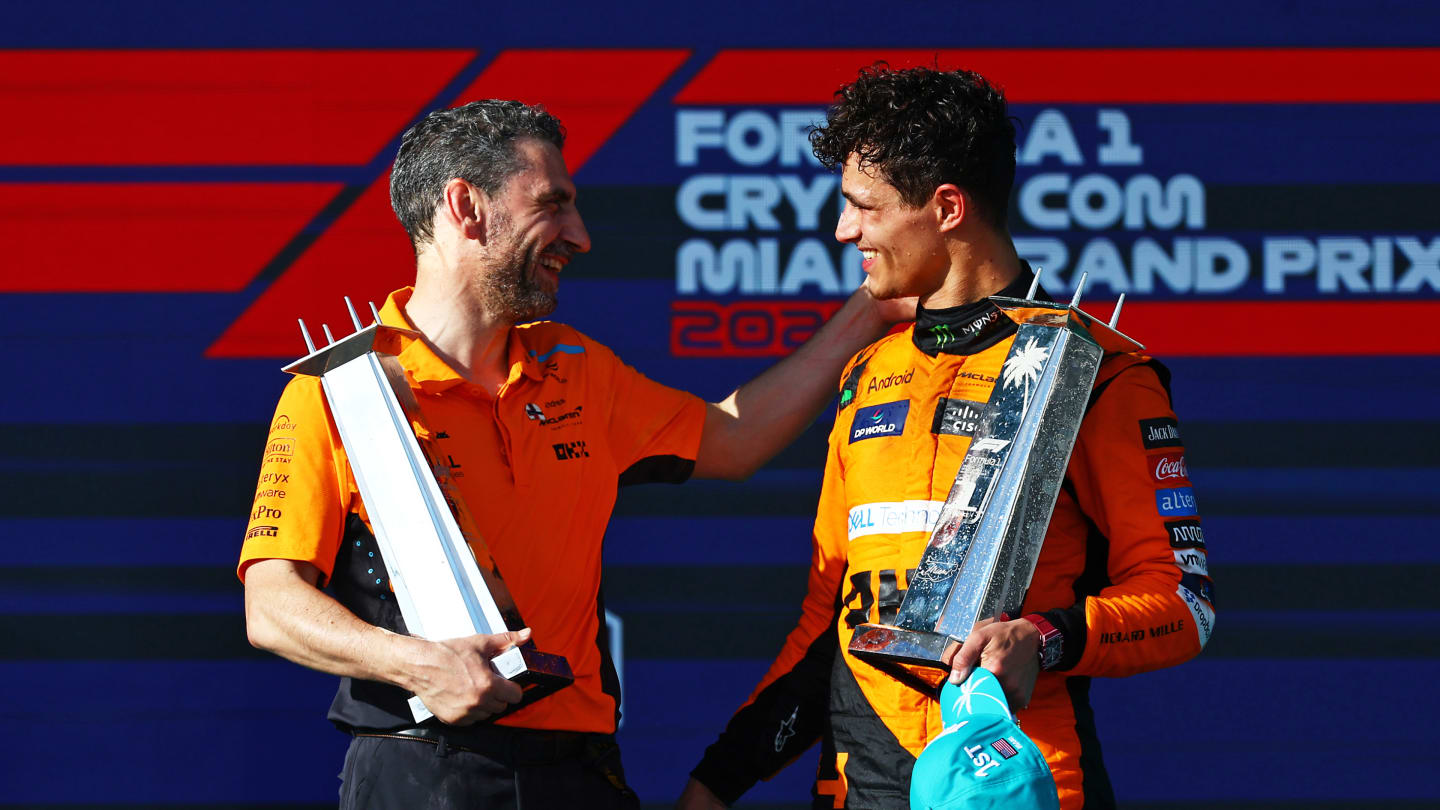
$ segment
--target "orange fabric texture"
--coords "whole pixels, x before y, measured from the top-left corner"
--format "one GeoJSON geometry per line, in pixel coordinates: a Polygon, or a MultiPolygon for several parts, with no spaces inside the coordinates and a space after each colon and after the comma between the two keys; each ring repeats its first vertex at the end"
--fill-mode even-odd
{"type": "MultiPolygon", "coordinates": [[[[602,689],[602,651],[596,643],[601,626],[597,608],[603,535],[613,508],[620,474],[645,459],[672,457],[694,462],[707,409],[698,397],[653,382],[619,360],[610,350],[566,325],[543,321],[509,330],[509,376],[496,397],[463,379],[419,340],[408,340],[398,355],[437,446],[539,649],[567,657],[576,683],[501,720],[500,725],[613,733],[616,701],[602,689]]],[[[295,377],[282,394],[271,429],[238,572],[243,581],[247,564],[267,557],[306,561],[331,578],[349,514],[367,517],[317,377],[295,377]]],[[[413,329],[403,312],[412,290],[394,292],[380,312],[383,323],[413,329]]],[[[389,584],[383,569],[373,572],[381,589],[389,584]]]]}
{"type": "MultiPolygon", "coordinates": [[[[989,398],[1015,336],[969,356],[918,351],[909,331],[888,336],[855,357],[842,379],[854,381],[853,400],[843,402],[829,438],[829,452],[815,524],[812,567],[801,620],[751,699],[796,667],[820,634],[838,628],[840,660],[831,679],[830,728],[836,756],[848,758],[845,774],[853,806],[898,806],[907,803],[909,762],[942,730],[936,701],[847,653],[854,626],[866,622],[890,623],[929,538],[929,524],[947,496],[971,440],[964,424],[989,398]],[[942,430],[936,411],[944,407],[949,399],[953,421],[942,430]]],[[[1046,754],[1066,810],[1084,804],[1076,707],[1066,685],[1071,676],[1122,676],[1176,664],[1197,655],[1209,635],[1214,607],[1181,585],[1184,573],[1207,578],[1204,547],[1176,550],[1167,525],[1182,519],[1160,515],[1156,492],[1188,484],[1176,426],[1173,441],[1164,426],[1176,424],[1165,388],[1142,356],[1117,355],[1107,360],[1101,377],[1113,377],[1084,420],[1067,473],[1071,487],[1062,489],[1022,612],[1083,608],[1085,637],[1068,639],[1084,651],[1068,672],[1042,672],[1029,708],[1018,713],[1022,726],[1046,754]],[[1109,541],[1101,569],[1110,583],[1089,594],[1076,594],[1089,555],[1097,554],[1091,524],[1109,541]],[[1159,447],[1146,446],[1146,424],[1161,430],[1159,447]]]]}

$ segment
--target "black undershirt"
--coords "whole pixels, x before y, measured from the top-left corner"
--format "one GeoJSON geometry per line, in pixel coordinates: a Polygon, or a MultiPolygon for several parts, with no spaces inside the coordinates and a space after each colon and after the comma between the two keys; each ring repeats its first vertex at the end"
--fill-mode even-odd
{"type": "MultiPolygon", "coordinates": [[[[976,302],[940,309],[928,309],[918,305],[913,341],[917,348],[932,357],[940,353],[959,355],[971,355],[990,347],[1015,333],[1019,328],[986,297],[976,302]]],[[[1033,273],[1028,264],[1022,260],[1022,272],[1008,285],[995,295],[1019,299],[1025,298],[1033,279],[1033,273]]],[[[1043,289],[1037,289],[1035,299],[1047,301],[1051,300],[1043,289]]]]}

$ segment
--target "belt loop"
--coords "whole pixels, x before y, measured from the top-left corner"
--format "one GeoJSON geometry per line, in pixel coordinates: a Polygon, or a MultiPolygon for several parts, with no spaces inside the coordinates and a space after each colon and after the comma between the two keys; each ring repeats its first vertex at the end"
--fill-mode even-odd
{"type": "Polygon", "coordinates": [[[443,731],[437,736],[436,756],[442,758],[447,757],[449,752],[447,736],[443,731]]]}

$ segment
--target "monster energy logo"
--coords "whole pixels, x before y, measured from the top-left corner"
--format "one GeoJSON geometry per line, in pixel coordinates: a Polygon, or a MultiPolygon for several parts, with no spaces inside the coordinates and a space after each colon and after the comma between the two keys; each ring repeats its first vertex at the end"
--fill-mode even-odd
{"type": "Polygon", "coordinates": [[[931,335],[935,338],[937,347],[943,347],[954,341],[955,338],[947,324],[940,324],[931,328],[931,335]]]}

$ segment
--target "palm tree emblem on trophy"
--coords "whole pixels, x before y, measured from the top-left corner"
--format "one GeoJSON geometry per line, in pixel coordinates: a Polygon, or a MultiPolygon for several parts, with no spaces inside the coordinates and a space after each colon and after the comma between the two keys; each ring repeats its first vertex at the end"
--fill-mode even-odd
{"type": "Polygon", "coordinates": [[[1049,348],[1038,345],[1035,338],[1030,338],[1024,347],[1012,354],[1002,369],[1002,386],[1007,389],[1024,384],[1024,408],[1028,408],[1031,385],[1038,382],[1039,376],[1049,355],[1049,348]]]}

